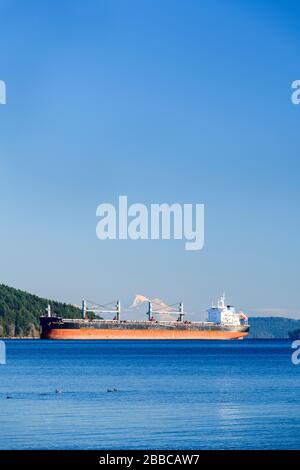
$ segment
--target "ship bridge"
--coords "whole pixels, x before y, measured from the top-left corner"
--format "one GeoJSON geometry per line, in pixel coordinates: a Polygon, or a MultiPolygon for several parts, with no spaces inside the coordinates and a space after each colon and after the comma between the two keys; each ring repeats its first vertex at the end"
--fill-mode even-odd
{"type": "Polygon", "coordinates": [[[247,323],[247,319],[246,315],[241,312],[237,312],[234,306],[226,305],[225,300],[225,293],[220,298],[216,306],[212,305],[212,307],[208,309],[208,322],[212,322],[217,324],[232,325],[240,325],[244,323],[247,323]]]}

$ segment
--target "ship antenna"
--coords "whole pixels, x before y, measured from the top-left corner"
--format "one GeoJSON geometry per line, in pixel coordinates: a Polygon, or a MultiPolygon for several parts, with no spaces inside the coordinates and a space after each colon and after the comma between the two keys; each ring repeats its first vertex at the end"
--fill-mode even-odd
{"type": "Polygon", "coordinates": [[[225,306],[225,291],[222,296],[220,298],[218,302],[218,308],[224,308],[225,306]]]}

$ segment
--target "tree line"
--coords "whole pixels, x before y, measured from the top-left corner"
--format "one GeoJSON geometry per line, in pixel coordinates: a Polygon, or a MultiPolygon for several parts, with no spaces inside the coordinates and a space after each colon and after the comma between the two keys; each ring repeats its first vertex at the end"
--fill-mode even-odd
{"type": "Polygon", "coordinates": [[[79,308],[68,304],[55,301],[51,301],[23,291],[0,284],[0,337],[38,337],[40,333],[39,317],[46,314],[46,309],[49,302],[53,314],[67,318],[80,318],[81,312],[79,308]]]}

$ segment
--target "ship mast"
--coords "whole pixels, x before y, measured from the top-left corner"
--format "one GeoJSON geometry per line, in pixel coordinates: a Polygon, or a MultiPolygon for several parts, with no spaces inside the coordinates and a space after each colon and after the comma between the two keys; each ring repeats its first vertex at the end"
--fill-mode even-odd
{"type": "Polygon", "coordinates": [[[48,303],[46,310],[47,312],[47,316],[50,317],[51,317],[51,305],[48,303]]]}
{"type": "Polygon", "coordinates": [[[150,300],[148,303],[148,309],[147,313],[148,317],[148,321],[151,321],[152,317],[152,303],[150,300]]]}
{"type": "Polygon", "coordinates": [[[116,304],[116,319],[119,323],[120,320],[121,306],[121,305],[120,301],[118,300],[116,304]]]}
{"type": "Polygon", "coordinates": [[[112,313],[116,314],[113,320],[120,322],[121,308],[121,304],[119,300],[112,302],[108,304],[104,305],[97,304],[91,301],[88,301],[84,299],[82,301],[82,319],[87,319],[87,313],[90,312],[98,314],[103,314],[112,313]],[[88,303],[91,305],[93,306],[88,306],[88,303]],[[115,304],[114,306],[112,305],[115,304]]]}
{"type": "Polygon", "coordinates": [[[84,298],[82,301],[82,319],[86,319],[87,317],[87,310],[86,301],[84,298]]]}
{"type": "Polygon", "coordinates": [[[160,305],[158,302],[158,308],[153,308],[152,303],[157,303],[153,301],[153,302],[149,301],[148,304],[147,317],[148,315],[148,321],[153,321],[154,317],[154,315],[177,315],[175,314],[179,315],[177,321],[179,322],[183,322],[185,313],[183,307],[183,302],[179,302],[179,303],[175,305],[178,305],[177,310],[174,306],[166,305],[160,305]]]}
{"type": "Polygon", "coordinates": [[[184,314],[183,306],[183,302],[180,302],[179,305],[179,313],[180,311],[178,321],[182,322],[184,318],[185,312],[184,314]]]}

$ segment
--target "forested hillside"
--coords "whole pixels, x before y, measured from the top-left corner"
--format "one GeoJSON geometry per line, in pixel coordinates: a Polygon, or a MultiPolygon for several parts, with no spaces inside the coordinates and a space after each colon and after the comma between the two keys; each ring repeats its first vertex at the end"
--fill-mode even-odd
{"type": "Polygon", "coordinates": [[[249,338],[287,338],[292,337],[296,334],[296,330],[300,330],[300,320],[296,320],[282,317],[249,317],[250,331],[249,338]]]}
{"type": "Polygon", "coordinates": [[[12,288],[2,284],[0,287],[0,337],[7,336],[13,336],[22,337],[26,336],[33,337],[38,337],[40,333],[39,328],[39,316],[45,315],[47,304],[50,303],[53,312],[66,318],[76,318],[81,316],[80,310],[74,306],[54,301],[50,301],[17,289],[12,288]]]}

